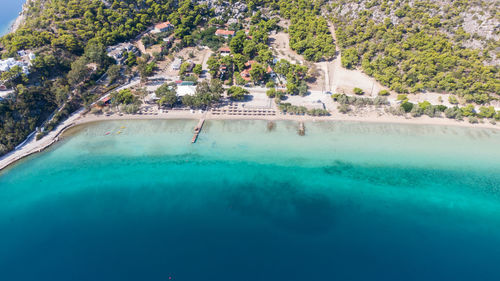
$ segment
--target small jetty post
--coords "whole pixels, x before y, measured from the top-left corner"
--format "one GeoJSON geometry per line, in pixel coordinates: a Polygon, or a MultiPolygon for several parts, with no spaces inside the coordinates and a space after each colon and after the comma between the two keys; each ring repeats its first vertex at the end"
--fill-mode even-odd
{"type": "Polygon", "coordinates": [[[305,134],[305,126],[303,122],[301,122],[303,121],[299,122],[299,126],[298,133],[300,136],[304,136],[305,134]]]}
{"type": "Polygon", "coordinates": [[[198,123],[196,127],[194,129],[194,135],[192,139],[192,142],[193,144],[196,143],[198,137],[203,127],[205,120],[204,118],[201,118],[198,123]]]}
{"type": "Polygon", "coordinates": [[[267,130],[270,131],[274,130],[275,126],[275,123],[272,121],[268,121],[267,126],[267,130]]]}

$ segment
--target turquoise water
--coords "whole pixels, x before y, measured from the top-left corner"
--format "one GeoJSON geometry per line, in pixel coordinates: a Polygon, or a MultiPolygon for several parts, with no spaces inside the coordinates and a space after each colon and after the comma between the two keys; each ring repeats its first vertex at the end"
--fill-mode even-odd
{"type": "Polygon", "coordinates": [[[6,35],[10,26],[17,17],[22,10],[22,6],[25,2],[25,0],[4,0],[6,1],[2,1],[2,7],[0,10],[0,36],[6,35]]]}
{"type": "Polygon", "coordinates": [[[306,123],[307,136],[297,136],[297,125],[292,122],[277,122],[275,130],[268,132],[265,121],[208,121],[197,144],[191,145],[192,130],[197,121],[117,121],[92,124],[73,131],[72,135],[45,152],[21,162],[0,174],[0,279],[8,280],[500,280],[500,270],[500,131],[470,128],[348,123],[306,123]]]}

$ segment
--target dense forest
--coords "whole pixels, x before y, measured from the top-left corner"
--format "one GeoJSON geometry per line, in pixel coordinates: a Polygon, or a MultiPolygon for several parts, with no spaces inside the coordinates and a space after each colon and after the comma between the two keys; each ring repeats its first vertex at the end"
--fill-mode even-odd
{"type": "MultiPolygon", "coordinates": [[[[477,34],[473,35],[466,33],[462,27],[464,23],[463,16],[474,4],[469,1],[423,1],[398,0],[392,1],[385,0],[358,1],[344,0],[333,3],[329,8],[331,17],[335,23],[338,43],[342,50],[342,65],[348,68],[360,68],[369,75],[374,77],[383,84],[400,93],[415,93],[425,91],[443,92],[457,94],[468,102],[475,102],[479,104],[485,104],[500,94],[500,75],[496,51],[499,47],[498,40],[483,38],[486,43],[480,48],[469,48],[466,43],[481,40],[481,36],[477,34]]],[[[483,14],[488,12],[488,1],[482,1],[479,5],[483,14]]],[[[498,14],[490,16],[498,18],[498,14]]]]}

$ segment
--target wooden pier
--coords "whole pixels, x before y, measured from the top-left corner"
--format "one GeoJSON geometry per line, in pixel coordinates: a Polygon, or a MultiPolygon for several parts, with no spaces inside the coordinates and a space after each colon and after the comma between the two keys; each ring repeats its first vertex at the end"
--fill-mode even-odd
{"type": "Polygon", "coordinates": [[[193,144],[196,143],[198,137],[203,127],[205,120],[206,119],[202,118],[199,121],[199,122],[195,128],[194,129],[194,135],[192,139],[192,142],[193,144]]]}

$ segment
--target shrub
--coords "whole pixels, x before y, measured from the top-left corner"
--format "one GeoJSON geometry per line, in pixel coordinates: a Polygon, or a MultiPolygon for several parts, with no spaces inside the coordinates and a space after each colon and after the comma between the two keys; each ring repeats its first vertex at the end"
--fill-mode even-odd
{"type": "Polygon", "coordinates": [[[399,101],[404,101],[408,100],[407,95],[405,94],[398,94],[397,99],[399,101]]]}
{"type": "Polygon", "coordinates": [[[475,114],[475,110],[473,105],[470,104],[466,106],[461,108],[462,114],[463,116],[467,117],[474,116],[475,114]]]}
{"type": "Polygon", "coordinates": [[[386,96],[390,95],[390,92],[387,90],[383,90],[379,91],[378,95],[381,96],[386,96]]]}
{"type": "Polygon", "coordinates": [[[480,111],[478,115],[483,118],[493,118],[495,115],[495,110],[493,106],[490,106],[488,107],[483,106],[479,109],[480,111]]]}
{"type": "Polygon", "coordinates": [[[309,110],[307,114],[313,116],[326,116],[330,115],[330,112],[328,110],[324,109],[311,109],[313,110],[309,110]]]}
{"type": "Polygon", "coordinates": [[[448,100],[450,103],[451,104],[457,104],[459,103],[457,98],[454,96],[450,95],[448,99],[448,100]]]}
{"type": "Polygon", "coordinates": [[[390,104],[387,98],[385,97],[377,97],[373,100],[373,104],[377,106],[384,105],[388,105],[390,104]]]}
{"type": "Polygon", "coordinates": [[[414,105],[413,103],[406,101],[402,103],[401,106],[406,113],[411,112],[412,108],[413,110],[414,105]]]}
{"type": "Polygon", "coordinates": [[[404,115],[406,113],[403,108],[399,106],[400,107],[390,107],[386,108],[386,112],[393,115],[400,116],[404,115]]]}
{"type": "Polygon", "coordinates": [[[274,81],[269,81],[266,83],[266,87],[269,88],[274,88],[275,86],[275,85],[274,81]]]}
{"type": "Polygon", "coordinates": [[[344,114],[348,113],[351,109],[349,105],[345,104],[340,104],[338,107],[338,111],[343,114],[344,114]]]}
{"type": "Polygon", "coordinates": [[[443,112],[448,108],[446,106],[442,105],[437,105],[437,110],[441,111],[439,112],[443,112]]]}
{"type": "Polygon", "coordinates": [[[475,124],[479,123],[478,119],[476,117],[472,116],[468,118],[469,122],[469,123],[474,124],[475,124]]]}
{"type": "Polygon", "coordinates": [[[274,98],[276,95],[276,89],[274,88],[272,88],[266,91],[266,95],[270,98],[274,98]]]}
{"type": "Polygon", "coordinates": [[[438,106],[437,106],[432,105],[424,109],[423,113],[428,116],[431,117],[437,117],[441,116],[441,112],[438,108],[438,106]]]}
{"type": "Polygon", "coordinates": [[[446,117],[452,119],[456,119],[461,120],[463,115],[461,110],[459,107],[455,106],[456,107],[448,108],[444,111],[446,117]]]}
{"type": "Polygon", "coordinates": [[[354,94],[359,95],[364,95],[364,91],[362,89],[358,88],[354,88],[354,94]]]}
{"type": "Polygon", "coordinates": [[[429,101],[425,101],[423,102],[419,102],[418,104],[419,108],[423,109],[424,110],[431,106],[432,106],[430,102],[429,101]]]}
{"type": "MultiPolygon", "coordinates": [[[[423,109],[419,106],[413,106],[412,104],[412,108],[410,112],[413,117],[419,117],[423,115],[424,113],[424,109],[423,109]]],[[[406,109],[405,110],[406,112],[406,109]]]]}
{"type": "Polygon", "coordinates": [[[285,92],[281,91],[276,91],[275,96],[276,99],[281,100],[285,97],[286,93],[285,95],[285,92]]]}

